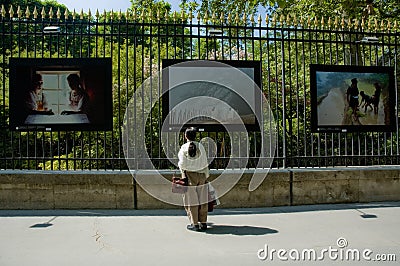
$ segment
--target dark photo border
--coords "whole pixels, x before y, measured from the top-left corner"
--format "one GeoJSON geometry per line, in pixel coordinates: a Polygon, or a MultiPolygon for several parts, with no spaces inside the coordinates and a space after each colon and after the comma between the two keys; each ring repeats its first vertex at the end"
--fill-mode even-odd
{"type": "Polygon", "coordinates": [[[310,64],[310,71],[311,113],[311,130],[316,133],[335,132],[394,132],[397,127],[397,118],[395,109],[396,99],[396,94],[394,72],[394,67],[384,66],[363,66],[310,64]],[[373,92],[374,84],[381,87],[380,97],[377,97],[377,102],[365,107],[362,104],[362,97],[359,93],[358,100],[360,104],[354,114],[347,97],[350,84],[352,79],[358,84],[358,90],[360,94],[362,90],[370,99],[374,98],[375,92],[373,92]]]}
{"type": "MultiPolygon", "coordinates": [[[[51,131],[108,131],[112,130],[113,121],[112,106],[112,63],[111,58],[10,58],[10,74],[9,97],[10,114],[9,125],[11,130],[16,131],[40,130],[51,131]],[[87,93],[88,111],[84,114],[86,119],[77,120],[72,119],[63,121],[62,118],[72,117],[76,113],[70,113],[62,117],[60,110],[52,110],[50,115],[35,114],[37,119],[29,121],[28,116],[33,115],[26,107],[26,95],[33,83],[35,74],[40,73],[69,73],[76,72],[80,74],[80,79],[86,93],[87,93]]],[[[64,100],[65,96],[59,96],[59,102],[64,100]]],[[[45,81],[42,86],[47,86],[45,81]]],[[[67,80],[62,80],[67,84],[67,80]]],[[[69,93],[68,89],[64,89],[69,93]]]]}

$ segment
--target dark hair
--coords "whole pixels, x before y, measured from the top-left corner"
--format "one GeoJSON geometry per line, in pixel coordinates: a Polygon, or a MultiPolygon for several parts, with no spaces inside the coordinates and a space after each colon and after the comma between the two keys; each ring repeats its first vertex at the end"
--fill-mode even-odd
{"type": "Polygon", "coordinates": [[[80,85],[80,79],[79,75],[73,73],[73,74],[68,75],[67,80],[72,83],[76,85],[80,85]]]}
{"type": "Polygon", "coordinates": [[[193,141],[195,140],[197,129],[193,127],[189,127],[191,128],[187,128],[185,132],[185,137],[190,141],[191,141],[188,148],[188,153],[190,157],[192,157],[196,156],[197,150],[197,148],[193,141]]]}

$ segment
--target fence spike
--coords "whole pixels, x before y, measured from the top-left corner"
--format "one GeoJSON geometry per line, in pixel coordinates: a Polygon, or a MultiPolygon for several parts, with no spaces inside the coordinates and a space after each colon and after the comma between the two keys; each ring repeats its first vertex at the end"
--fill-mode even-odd
{"type": "Polygon", "coordinates": [[[5,4],[2,4],[1,12],[3,19],[6,15],[6,11],[4,5],[5,4]]]}
{"type": "Polygon", "coordinates": [[[89,7],[88,14],[88,15],[89,20],[92,16],[91,10],[89,7]]]}
{"type": "Polygon", "coordinates": [[[309,17],[308,16],[307,23],[308,28],[312,27],[311,26],[311,18],[309,17]]]}
{"type": "Polygon", "coordinates": [[[61,17],[61,12],[59,7],[56,14],[58,19],[62,18],[61,17]]]}
{"type": "Polygon", "coordinates": [[[287,14],[286,19],[286,23],[289,27],[291,23],[291,18],[289,14],[287,14]]]}
{"type": "Polygon", "coordinates": [[[280,20],[279,21],[282,28],[284,25],[285,19],[283,14],[280,16],[280,20]]]}
{"type": "Polygon", "coordinates": [[[49,18],[52,19],[54,14],[53,11],[52,7],[50,7],[49,14],[49,18]]]}
{"type": "Polygon", "coordinates": [[[97,8],[96,11],[95,16],[97,20],[99,19],[100,15],[99,11],[97,8]]]}
{"type": "Polygon", "coordinates": [[[227,18],[227,22],[230,26],[232,20],[231,13],[229,13],[227,18]]]}
{"type": "Polygon", "coordinates": [[[331,17],[328,17],[327,27],[330,29],[332,25],[332,21],[331,17]]]}
{"type": "Polygon", "coordinates": [[[378,28],[378,22],[376,18],[374,18],[374,25],[376,31],[378,28]]]}
{"type": "Polygon", "coordinates": [[[121,21],[122,17],[122,13],[121,8],[118,13],[118,20],[121,21]]]}
{"type": "Polygon", "coordinates": [[[213,12],[212,15],[211,20],[213,24],[215,24],[216,18],[215,12],[213,12]]]}
{"type": "Polygon", "coordinates": [[[383,31],[385,30],[384,20],[381,21],[380,29],[383,31]]]}
{"type": "Polygon", "coordinates": [[[103,10],[103,16],[105,21],[107,21],[107,12],[104,8],[103,10]]]}
{"type": "Polygon", "coordinates": [[[192,10],[190,10],[189,15],[190,22],[191,24],[194,17],[192,10]]]}
{"type": "Polygon", "coordinates": [[[152,23],[153,19],[152,16],[153,18],[152,13],[152,9],[149,9],[149,12],[147,17],[150,22],[152,23]]]}
{"type": "Polygon", "coordinates": [[[181,11],[181,16],[182,22],[186,21],[186,15],[183,9],[181,11]]]}
{"type": "Polygon", "coordinates": [[[293,24],[294,26],[298,26],[298,19],[296,15],[294,15],[293,20],[293,24]]]}
{"type": "Polygon", "coordinates": [[[225,18],[224,12],[221,12],[220,17],[220,23],[221,25],[224,24],[225,18]]]}
{"type": "Polygon", "coordinates": [[[13,6],[11,4],[9,12],[10,18],[13,18],[14,14],[13,6]]]}
{"type": "Polygon", "coordinates": [[[395,31],[397,31],[398,25],[397,21],[395,19],[393,29],[395,31]]]}
{"type": "Polygon", "coordinates": [[[352,28],[352,21],[349,17],[348,22],[348,26],[347,24],[349,30],[350,29],[352,28]]]}
{"type": "Polygon", "coordinates": [[[359,25],[359,23],[358,19],[354,19],[354,29],[357,30],[359,25]]]}
{"type": "Polygon", "coordinates": [[[206,24],[208,21],[208,17],[209,19],[208,14],[208,12],[206,12],[204,16],[203,22],[204,21],[206,24]]]}
{"type": "Polygon", "coordinates": [[[360,26],[361,26],[361,29],[365,29],[365,20],[366,19],[362,18],[360,26]]]}
{"type": "Polygon", "coordinates": [[[257,20],[260,27],[262,24],[262,18],[260,14],[259,13],[257,20]]]}
{"type": "Polygon", "coordinates": [[[126,9],[125,14],[125,19],[128,20],[129,20],[129,15],[130,17],[129,10],[130,9],[126,9]]]}
{"type": "Polygon", "coordinates": [[[112,8],[110,14],[110,19],[111,21],[114,20],[114,12],[112,8]]]}
{"type": "Polygon", "coordinates": [[[275,27],[276,25],[277,19],[276,14],[275,12],[272,18],[272,26],[275,27]]]}
{"type": "Polygon", "coordinates": [[[164,18],[165,16],[165,21],[168,21],[169,17],[169,13],[168,10],[166,10],[165,14],[164,18]]]}
{"type": "Polygon", "coordinates": [[[28,6],[27,5],[25,13],[26,19],[30,19],[29,18],[31,14],[28,6]]]}
{"type": "Polygon", "coordinates": [[[67,8],[66,7],[64,14],[64,19],[67,20],[68,20],[69,16],[69,12],[67,8]]]}
{"type": "Polygon", "coordinates": [[[34,8],[33,15],[34,19],[37,19],[38,15],[38,12],[36,6],[34,8]]]}
{"type": "Polygon", "coordinates": [[[324,28],[325,28],[325,19],[323,15],[321,18],[321,27],[324,28]]]}
{"type": "Polygon", "coordinates": [[[83,20],[84,18],[84,13],[83,9],[81,9],[80,18],[80,20],[83,20]]]}
{"type": "Polygon", "coordinates": [[[345,27],[345,21],[344,17],[342,17],[341,24],[342,29],[346,28],[345,27]]]}
{"type": "Polygon", "coordinates": [[[173,13],[173,18],[174,24],[176,22],[177,18],[177,13],[175,10],[173,13]]]}
{"type": "Polygon", "coordinates": [[[75,20],[76,18],[76,12],[74,8],[72,15],[72,19],[75,20]]]}
{"type": "Polygon", "coordinates": [[[319,23],[318,18],[319,17],[315,17],[314,20],[314,27],[317,28],[319,23]]]}
{"type": "Polygon", "coordinates": [[[235,19],[235,23],[238,24],[239,24],[240,21],[238,12],[236,12],[235,19]]]}
{"type": "Polygon", "coordinates": [[[20,6],[18,6],[17,11],[17,17],[20,18],[21,18],[22,14],[22,12],[20,6]]]}
{"type": "Polygon", "coordinates": [[[161,18],[160,11],[161,10],[157,9],[157,13],[156,14],[157,18],[157,22],[160,23],[161,18]]]}
{"type": "Polygon", "coordinates": [[[200,23],[201,18],[200,11],[199,13],[198,11],[197,16],[198,23],[200,23]]]}
{"type": "Polygon", "coordinates": [[[391,29],[391,22],[389,19],[387,27],[388,31],[392,30],[391,29]]]}

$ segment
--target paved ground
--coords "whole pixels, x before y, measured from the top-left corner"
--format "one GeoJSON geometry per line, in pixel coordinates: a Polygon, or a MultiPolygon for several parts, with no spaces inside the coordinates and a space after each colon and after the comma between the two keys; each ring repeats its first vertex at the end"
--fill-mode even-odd
{"type": "Polygon", "coordinates": [[[126,211],[106,210],[64,210],[42,211],[0,211],[0,266],[51,265],[114,265],[244,265],[400,265],[400,202],[385,202],[383,203],[324,205],[247,209],[216,209],[209,217],[209,229],[205,232],[186,231],[187,218],[182,210],[130,210],[126,211]]]}

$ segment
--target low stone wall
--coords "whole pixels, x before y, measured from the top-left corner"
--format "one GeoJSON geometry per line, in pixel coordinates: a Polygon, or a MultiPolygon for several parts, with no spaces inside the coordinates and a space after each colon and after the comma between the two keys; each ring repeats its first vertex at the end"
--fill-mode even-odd
{"type": "MultiPolygon", "coordinates": [[[[237,184],[227,193],[220,196],[221,208],[279,206],[292,205],[338,203],[388,201],[400,201],[400,167],[394,166],[376,167],[327,168],[315,169],[274,169],[269,171],[267,177],[256,190],[250,192],[248,187],[253,174],[251,170],[246,170],[237,184]]],[[[160,201],[151,196],[135,183],[131,174],[126,171],[75,171],[71,172],[63,171],[21,171],[1,170],[0,175],[0,209],[143,209],[180,208],[160,201]]],[[[220,171],[211,171],[211,181],[220,175],[220,171]]],[[[166,171],[162,173],[167,179],[171,179],[172,173],[166,171]]],[[[153,184],[156,188],[159,184],[153,184]]],[[[217,192],[219,187],[215,185],[217,192]]]]}

